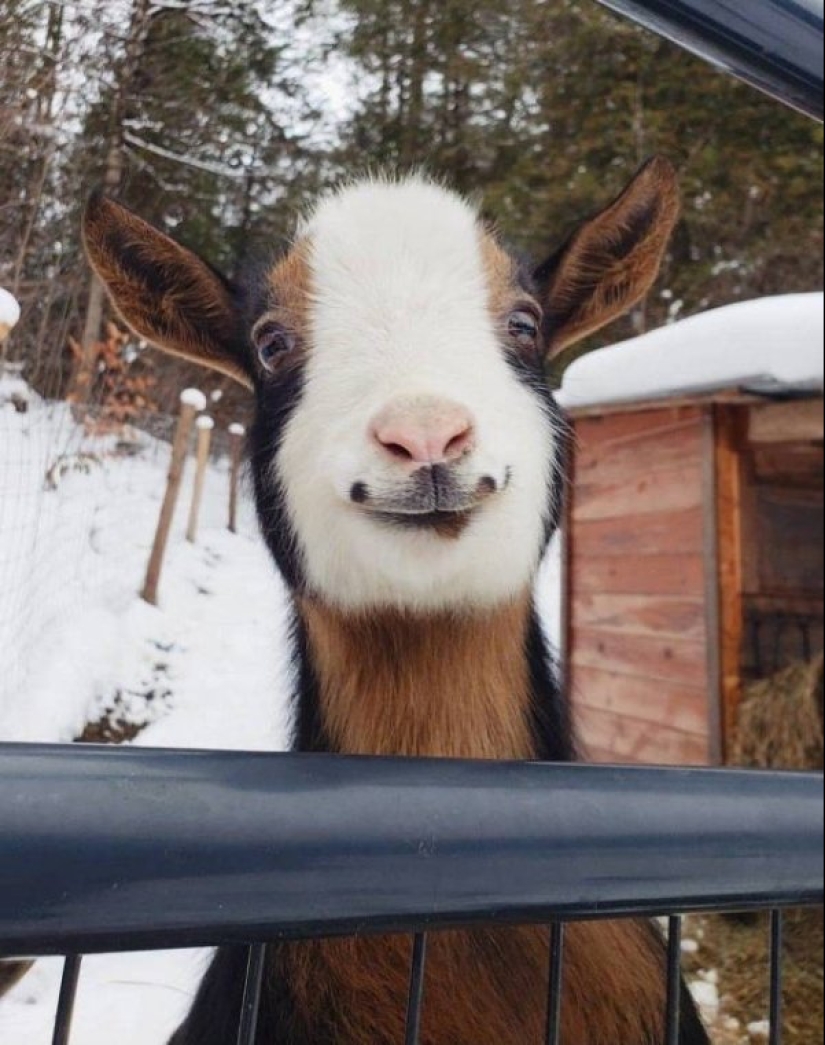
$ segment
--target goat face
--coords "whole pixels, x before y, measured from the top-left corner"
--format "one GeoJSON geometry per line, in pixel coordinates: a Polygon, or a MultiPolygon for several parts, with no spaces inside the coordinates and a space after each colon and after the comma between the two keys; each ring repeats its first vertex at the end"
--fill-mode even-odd
{"type": "Polygon", "coordinates": [[[324,201],[302,230],[294,251],[265,281],[261,313],[253,327],[259,409],[253,439],[263,521],[289,537],[274,544],[286,574],[337,604],[355,608],[379,604],[430,609],[458,603],[490,603],[524,590],[535,568],[559,493],[557,480],[561,425],[542,378],[541,309],[534,290],[464,202],[432,185],[414,181],[397,184],[362,184],[324,201]]]}
{"type": "Polygon", "coordinates": [[[670,165],[658,160],[647,165],[618,200],[579,229],[561,251],[535,271],[516,262],[465,201],[422,179],[357,184],[324,199],[298,232],[293,249],[252,287],[234,288],[199,259],[112,202],[96,196],[86,211],[85,231],[88,254],[129,325],[163,347],[231,373],[254,388],[258,407],[250,442],[261,526],[280,567],[292,587],[352,610],[380,606],[427,610],[495,604],[522,593],[529,584],[560,509],[564,424],[543,380],[547,359],[626,310],[646,292],[655,276],[678,212],[676,184],[670,165]]]}

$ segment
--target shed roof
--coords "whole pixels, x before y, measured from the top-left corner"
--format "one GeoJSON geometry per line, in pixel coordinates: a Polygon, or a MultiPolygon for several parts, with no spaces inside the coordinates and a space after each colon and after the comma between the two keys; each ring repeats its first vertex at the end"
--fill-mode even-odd
{"type": "Polygon", "coordinates": [[[571,411],[708,395],[734,389],[757,395],[800,393],[820,394],[825,386],[825,367],[823,363],[823,340],[825,336],[825,297],[821,294],[801,294],[755,300],[703,313],[639,338],[593,352],[574,362],[567,370],[558,397],[561,404],[571,411]]]}

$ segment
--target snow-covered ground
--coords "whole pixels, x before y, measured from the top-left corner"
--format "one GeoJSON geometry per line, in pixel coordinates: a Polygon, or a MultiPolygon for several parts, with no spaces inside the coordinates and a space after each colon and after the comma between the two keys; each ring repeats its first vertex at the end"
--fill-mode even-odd
{"type": "MultiPolygon", "coordinates": [[[[198,544],[189,546],[183,537],[193,470],[187,474],[163,576],[160,608],[152,608],[137,598],[155,528],[169,457],[168,445],[143,437],[136,454],[118,454],[115,438],[89,438],[74,424],[66,407],[45,404],[29,395],[29,411],[19,414],[9,401],[10,383],[0,387],[0,741],[67,742],[111,711],[110,719],[145,728],[133,742],[140,745],[277,750],[286,746],[288,665],[285,661],[286,604],[282,585],[259,538],[250,504],[243,505],[239,536],[227,532],[228,473],[225,465],[213,465],[208,472],[198,544]]],[[[206,960],[203,952],[87,958],[82,975],[72,1045],[163,1045],[186,1009],[206,960]]],[[[1,1045],[49,1045],[61,970],[59,961],[42,961],[0,1004],[1,1045]]]]}

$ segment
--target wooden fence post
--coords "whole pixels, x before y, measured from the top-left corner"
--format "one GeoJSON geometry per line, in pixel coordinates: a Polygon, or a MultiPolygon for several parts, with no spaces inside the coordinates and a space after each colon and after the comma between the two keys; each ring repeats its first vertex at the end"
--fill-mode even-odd
{"type": "Polygon", "coordinates": [[[201,503],[202,499],[211,443],[212,432],[214,428],[214,422],[212,418],[204,415],[198,418],[196,424],[198,434],[197,439],[197,466],[186,537],[190,543],[196,543],[201,503]]]}
{"type": "Polygon", "coordinates": [[[246,433],[244,426],[237,424],[232,424],[229,428],[231,455],[229,514],[229,530],[234,534],[238,533],[237,522],[238,494],[242,459],[243,441],[246,433]]]}
{"type": "Polygon", "coordinates": [[[181,394],[180,400],[181,408],[174,441],[166,489],[141,597],[150,605],[157,605],[159,583],[164,557],[182,479],[192,428],[196,415],[206,407],[206,397],[197,389],[188,389],[181,394]]]}

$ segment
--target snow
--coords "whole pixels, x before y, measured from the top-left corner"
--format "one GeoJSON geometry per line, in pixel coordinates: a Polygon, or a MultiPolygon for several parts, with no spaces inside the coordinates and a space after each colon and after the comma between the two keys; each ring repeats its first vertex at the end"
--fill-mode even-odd
{"type": "MultiPolygon", "coordinates": [[[[74,423],[66,406],[45,403],[30,393],[26,415],[0,404],[0,741],[66,742],[74,739],[87,723],[105,719],[144,728],[133,742],[138,745],[278,751],[287,746],[290,670],[285,635],[289,619],[285,592],[258,532],[251,504],[241,503],[239,536],[227,531],[228,462],[209,463],[197,546],[184,541],[185,509],[194,470],[190,461],[161,582],[159,608],[150,607],[137,597],[149,554],[169,463],[170,445],[133,432],[127,454],[115,436],[91,437],[74,423]]],[[[117,955],[85,959],[72,1045],[163,1045],[190,1004],[208,954],[188,951],[174,954],[117,955]]],[[[0,1003],[0,1041],[5,1045],[47,1045],[50,1039],[62,963],[42,960],[0,1003]]]]}
{"type": "Polygon", "coordinates": [[[756,300],[707,312],[627,342],[593,352],[572,363],[565,375],[558,401],[569,410],[656,400],[739,388],[758,393],[797,391],[821,391],[825,382],[823,362],[823,341],[825,325],[825,300],[822,294],[802,294],[756,300]]]}
{"type": "Polygon", "coordinates": [[[199,430],[208,431],[214,430],[215,426],[214,419],[206,415],[201,415],[196,422],[196,426],[199,430]]]}
{"type": "Polygon", "coordinates": [[[207,399],[204,393],[197,389],[193,388],[188,388],[183,391],[180,396],[180,401],[182,405],[190,406],[200,412],[206,409],[207,405],[207,399]]]}
{"type": "Polygon", "coordinates": [[[7,333],[15,326],[19,320],[21,312],[19,304],[14,296],[4,288],[0,287],[0,327],[5,327],[7,333]]]}
{"type": "Polygon", "coordinates": [[[230,435],[238,437],[242,437],[246,434],[246,430],[244,426],[238,423],[234,423],[229,426],[228,431],[230,435]]]}
{"type": "Polygon", "coordinates": [[[721,1004],[719,992],[717,984],[700,980],[690,984],[690,990],[706,1021],[713,1022],[718,1016],[721,1004]]]}

